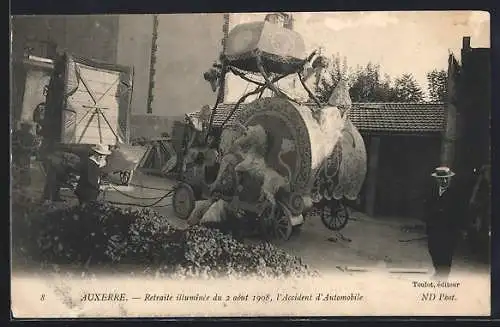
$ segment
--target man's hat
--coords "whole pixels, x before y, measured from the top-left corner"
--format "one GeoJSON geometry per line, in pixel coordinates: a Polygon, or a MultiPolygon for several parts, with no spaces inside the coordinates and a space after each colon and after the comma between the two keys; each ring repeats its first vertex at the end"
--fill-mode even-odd
{"type": "Polygon", "coordinates": [[[111,152],[107,146],[101,144],[97,144],[91,148],[92,151],[102,155],[110,155],[111,153],[111,152]]]}
{"type": "Polygon", "coordinates": [[[434,174],[433,172],[431,175],[432,176],[438,178],[445,178],[454,176],[456,174],[448,167],[443,166],[435,168],[434,174]]]}

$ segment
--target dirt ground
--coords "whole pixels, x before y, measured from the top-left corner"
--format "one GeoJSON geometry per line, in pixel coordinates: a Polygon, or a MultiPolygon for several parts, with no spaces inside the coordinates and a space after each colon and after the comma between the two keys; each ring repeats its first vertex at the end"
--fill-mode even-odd
{"type": "MultiPolygon", "coordinates": [[[[324,227],[319,217],[312,216],[307,218],[298,235],[294,235],[290,240],[276,244],[290,253],[301,257],[306,264],[319,271],[355,271],[389,270],[394,268],[405,270],[409,273],[420,274],[432,273],[431,261],[427,251],[426,242],[422,223],[404,218],[373,218],[359,212],[351,212],[351,219],[345,228],[339,233],[333,232],[324,227]]],[[[105,201],[143,205],[150,205],[172,188],[175,182],[167,179],[143,174],[136,170],[130,186],[116,186],[105,191],[103,197],[105,201]]],[[[459,249],[454,261],[454,270],[484,273],[489,274],[489,265],[478,262],[459,249]]],[[[171,205],[171,197],[166,197],[153,208],[168,218],[170,223],[179,228],[186,228],[186,222],[175,217],[171,205]]],[[[41,195],[44,177],[34,164],[33,170],[32,191],[41,195]]],[[[63,190],[62,195],[67,202],[71,203],[77,201],[70,190],[63,190]]]]}

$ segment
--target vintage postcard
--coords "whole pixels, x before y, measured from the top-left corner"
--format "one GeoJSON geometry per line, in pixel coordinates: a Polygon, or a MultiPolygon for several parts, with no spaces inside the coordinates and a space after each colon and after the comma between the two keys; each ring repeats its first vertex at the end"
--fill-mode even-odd
{"type": "Polygon", "coordinates": [[[14,318],[194,317],[339,316],[375,315],[394,316],[490,316],[490,99],[490,13],[477,11],[300,12],[54,16],[11,16],[11,174],[12,314],[14,318]]]}

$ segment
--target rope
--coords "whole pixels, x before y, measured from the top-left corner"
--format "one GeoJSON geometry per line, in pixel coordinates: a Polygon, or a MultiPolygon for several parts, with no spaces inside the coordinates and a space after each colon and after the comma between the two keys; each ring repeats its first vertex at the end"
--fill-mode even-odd
{"type": "MultiPolygon", "coordinates": [[[[106,202],[117,205],[135,206],[145,208],[150,207],[156,207],[154,208],[166,207],[171,206],[171,204],[157,205],[159,203],[163,200],[169,196],[170,196],[173,191],[170,191],[164,195],[159,198],[158,200],[151,204],[146,205],[138,203],[125,202],[113,201],[106,200],[106,202]]],[[[61,197],[68,198],[68,196],[64,195],[61,197]]]]}
{"type": "Polygon", "coordinates": [[[158,188],[145,186],[137,184],[132,183],[128,183],[128,185],[137,187],[145,189],[155,190],[166,191],[171,191],[170,189],[158,188]]]}
{"type": "MultiPolygon", "coordinates": [[[[171,190],[164,195],[159,198],[158,199],[158,200],[151,204],[147,205],[140,204],[136,203],[128,203],[113,201],[107,201],[107,202],[118,205],[131,205],[141,207],[154,207],[163,200],[169,196],[174,192],[171,190]]],[[[164,207],[169,205],[163,205],[161,206],[157,206],[160,207],[164,207]]],[[[131,197],[128,195],[127,195],[127,196],[131,197]]]]}
{"type": "MultiPolygon", "coordinates": [[[[138,184],[136,184],[129,182],[127,185],[136,187],[145,189],[156,190],[163,191],[167,192],[172,190],[171,189],[159,188],[155,187],[151,187],[138,184]]],[[[110,185],[111,187],[111,184],[107,184],[110,185]]]]}
{"type": "MultiPolygon", "coordinates": [[[[109,185],[109,187],[110,187],[120,194],[133,199],[142,200],[153,200],[161,198],[163,196],[151,197],[139,197],[131,195],[127,193],[121,191],[116,188],[112,185],[109,185]]],[[[171,194],[173,190],[169,190],[167,193],[167,194],[171,194]]]]}
{"type": "Polygon", "coordinates": [[[159,205],[152,204],[150,205],[145,205],[133,203],[129,203],[113,201],[106,201],[106,202],[117,205],[135,206],[145,208],[158,208],[171,206],[171,204],[159,205]]]}

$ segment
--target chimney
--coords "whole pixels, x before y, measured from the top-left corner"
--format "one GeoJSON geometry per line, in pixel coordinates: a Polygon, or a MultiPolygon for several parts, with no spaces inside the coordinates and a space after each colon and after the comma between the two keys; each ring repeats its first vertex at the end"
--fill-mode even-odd
{"type": "Polygon", "coordinates": [[[469,36],[465,36],[467,37],[463,37],[463,41],[462,48],[464,50],[470,50],[471,48],[471,44],[470,46],[471,37],[469,36]]]}
{"type": "Polygon", "coordinates": [[[465,36],[462,41],[461,58],[461,60],[462,66],[466,66],[467,61],[469,53],[471,53],[472,49],[470,43],[471,37],[469,36],[465,36]]]}

